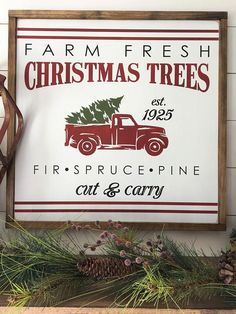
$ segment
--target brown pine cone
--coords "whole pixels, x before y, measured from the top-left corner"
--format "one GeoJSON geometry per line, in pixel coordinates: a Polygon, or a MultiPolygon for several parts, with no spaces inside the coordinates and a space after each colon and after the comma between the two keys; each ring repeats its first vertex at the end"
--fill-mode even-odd
{"type": "Polygon", "coordinates": [[[80,273],[86,276],[99,280],[117,277],[122,277],[133,273],[137,271],[138,267],[136,264],[131,263],[131,265],[130,266],[126,266],[124,262],[124,260],[116,258],[108,257],[89,257],[77,263],[77,267],[80,273]]]}
{"type": "Polygon", "coordinates": [[[225,252],[222,252],[222,254],[219,260],[218,266],[219,270],[219,279],[223,281],[226,284],[235,284],[236,282],[236,252],[232,251],[233,250],[229,250],[225,252]]]}

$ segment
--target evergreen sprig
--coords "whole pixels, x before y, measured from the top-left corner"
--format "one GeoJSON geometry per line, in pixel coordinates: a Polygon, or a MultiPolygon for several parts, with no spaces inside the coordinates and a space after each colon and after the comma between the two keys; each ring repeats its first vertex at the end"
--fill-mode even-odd
{"type": "Polygon", "coordinates": [[[102,124],[109,123],[111,120],[113,114],[120,111],[119,110],[120,104],[123,98],[123,96],[121,96],[121,97],[98,100],[95,101],[90,105],[86,107],[82,107],[79,112],[73,112],[65,118],[65,119],[67,123],[76,124],[85,124],[83,125],[92,124],[102,124]]]}
{"type": "Polygon", "coordinates": [[[178,243],[163,235],[157,237],[144,243],[139,238],[135,230],[125,227],[119,222],[110,221],[104,225],[97,222],[93,225],[87,225],[83,226],[69,223],[64,230],[36,234],[28,231],[18,224],[18,237],[14,240],[4,243],[1,254],[0,287],[0,292],[9,295],[9,304],[18,306],[31,305],[51,306],[60,304],[65,301],[77,298],[86,298],[86,302],[92,303],[107,296],[112,296],[115,305],[138,307],[150,303],[154,306],[158,307],[160,303],[168,307],[172,306],[177,307],[184,306],[194,299],[200,300],[218,297],[236,304],[236,284],[225,284],[219,279],[218,270],[215,264],[208,261],[202,252],[198,252],[193,245],[189,246],[184,243],[178,243]],[[135,270],[123,276],[107,277],[110,272],[106,269],[102,269],[102,263],[91,263],[92,258],[91,252],[99,249],[102,255],[98,258],[103,259],[106,255],[106,264],[112,258],[112,265],[123,265],[118,273],[125,267],[135,270]],[[79,233],[82,229],[85,232],[95,231],[100,233],[98,239],[91,243],[80,243],[79,233]],[[92,265],[91,269],[87,267],[86,273],[81,269],[81,265],[92,265]],[[99,264],[101,269],[92,268],[99,264]],[[105,270],[106,278],[102,275],[105,270]],[[72,235],[70,229],[75,230],[72,235]]]}

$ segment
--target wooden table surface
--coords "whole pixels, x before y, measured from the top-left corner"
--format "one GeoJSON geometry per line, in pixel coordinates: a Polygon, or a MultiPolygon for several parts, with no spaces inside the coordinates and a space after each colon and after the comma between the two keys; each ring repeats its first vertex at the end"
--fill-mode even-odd
{"type": "Polygon", "coordinates": [[[0,307],[0,314],[236,314],[236,309],[226,310],[221,310],[223,309],[217,310],[218,309],[211,310],[207,309],[193,310],[178,310],[174,309],[170,310],[164,309],[119,309],[111,308],[113,309],[103,308],[105,309],[97,308],[51,308],[37,308],[33,307],[29,308],[22,308],[4,307],[0,307]]]}

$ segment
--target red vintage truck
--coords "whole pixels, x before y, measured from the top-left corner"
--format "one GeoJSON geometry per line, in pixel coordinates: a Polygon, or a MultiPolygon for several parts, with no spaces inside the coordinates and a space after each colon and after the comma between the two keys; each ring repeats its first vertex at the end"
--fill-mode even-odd
{"type": "Polygon", "coordinates": [[[66,136],[65,146],[69,145],[80,150],[79,151],[85,155],[91,155],[98,149],[129,149],[136,150],[145,149],[147,153],[153,156],[159,155],[168,145],[168,139],[165,132],[165,129],[157,126],[142,125],[138,125],[132,116],[128,114],[113,114],[111,124],[95,124],[91,125],[67,124],[65,128],[66,136]]]}

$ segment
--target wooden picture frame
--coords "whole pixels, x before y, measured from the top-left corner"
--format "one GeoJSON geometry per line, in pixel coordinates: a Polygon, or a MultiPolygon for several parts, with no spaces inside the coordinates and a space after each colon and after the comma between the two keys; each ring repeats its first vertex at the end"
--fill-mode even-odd
{"type": "MultiPolygon", "coordinates": [[[[94,21],[127,21],[139,23],[139,21],[181,21],[184,23],[186,21],[200,21],[207,22],[216,21],[219,26],[217,33],[220,36],[216,39],[219,43],[218,48],[218,72],[217,70],[218,88],[214,91],[218,96],[218,106],[216,103],[215,109],[218,113],[218,151],[216,156],[218,164],[218,183],[218,200],[214,203],[217,208],[217,221],[209,223],[199,222],[179,222],[160,221],[152,222],[152,218],[147,222],[140,222],[125,221],[142,229],[158,229],[163,228],[166,230],[225,230],[226,220],[226,126],[227,92],[227,12],[190,12],[186,11],[180,12],[142,11],[64,11],[24,10],[14,10],[9,12],[9,70],[8,83],[9,91],[19,107],[21,108],[16,97],[17,73],[17,57],[19,52],[17,46],[17,29],[19,21],[24,20],[30,20],[34,21],[38,20],[51,21],[67,20],[94,21]]],[[[68,221],[48,221],[16,219],[15,210],[15,166],[13,162],[7,176],[7,204],[6,226],[13,226],[15,219],[28,228],[56,228],[66,223],[68,221]]],[[[10,130],[8,133],[8,148],[13,141],[15,130],[15,121],[12,120],[10,130]]],[[[166,52],[168,56],[168,46],[166,52]]],[[[42,28],[45,27],[42,23],[42,28]]]]}

